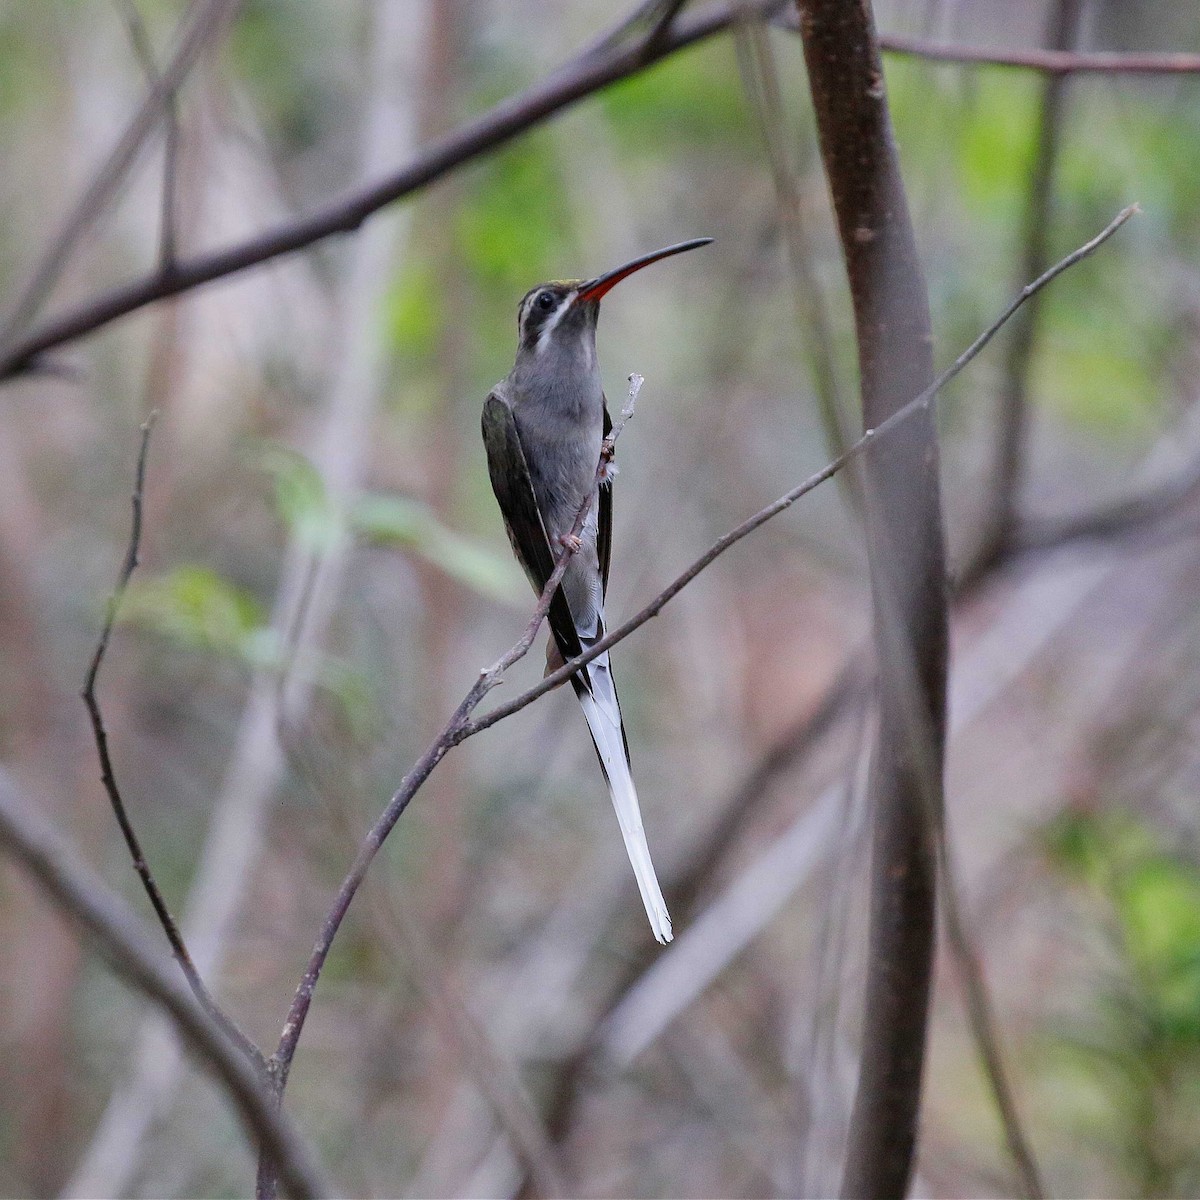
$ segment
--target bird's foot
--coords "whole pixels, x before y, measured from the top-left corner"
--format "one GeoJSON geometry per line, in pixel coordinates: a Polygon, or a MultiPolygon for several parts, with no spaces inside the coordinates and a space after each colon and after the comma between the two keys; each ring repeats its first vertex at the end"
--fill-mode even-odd
{"type": "Polygon", "coordinates": [[[571,554],[577,553],[583,544],[579,536],[569,533],[558,536],[557,540],[561,546],[571,554]]]}

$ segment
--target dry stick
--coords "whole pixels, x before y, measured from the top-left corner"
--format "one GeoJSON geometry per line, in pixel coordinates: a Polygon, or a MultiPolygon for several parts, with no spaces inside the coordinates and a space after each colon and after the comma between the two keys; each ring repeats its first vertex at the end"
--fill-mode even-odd
{"type": "MultiPolygon", "coordinates": [[[[735,46],[742,79],[765,150],[776,196],[780,225],[787,251],[794,300],[803,345],[830,454],[841,453],[853,438],[841,392],[833,350],[835,339],[823,288],[817,274],[805,220],[797,172],[790,161],[783,138],[784,109],[781,82],[768,30],[759,23],[740,23],[735,29],[735,46]]],[[[853,473],[842,477],[846,483],[843,494],[856,514],[861,516],[861,490],[853,473]]]]}
{"type": "Polygon", "coordinates": [[[142,530],[144,485],[150,439],[157,412],[152,412],[141,428],[141,439],[131,500],[132,514],[129,541],[117,583],[109,598],[103,627],[90,663],[81,695],[87,708],[101,770],[101,779],[137,873],[179,965],[195,998],[208,1015],[260,1073],[265,1070],[266,1060],[259,1048],[217,1004],[196,969],[180,932],[149,866],[123,801],[110,755],[107,732],[96,692],[96,684],[109,644],[118,611],[131,577],[138,564],[142,530]]]}
{"type": "Polygon", "coordinates": [[[155,302],[305,248],[333,234],[353,232],[376,211],[435,182],[455,168],[490,151],[570,105],[681,50],[721,32],[747,12],[766,18],[780,11],[784,0],[730,0],[692,18],[680,18],[652,45],[619,46],[604,54],[587,53],[519,95],[508,99],[436,141],[408,165],[378,183],[352,193],[307,216],[299,217],[229,248],[175,262],[170,271],[159,270],[95,296],[16,339],[0,354],[0,381],[25,372],[46,351],[89,334],[119,318],[155,302]]]}
{"type": "MultiPolygon", "coordinates": [[[[168,272],[172,269],[176,255],[176,233],[175,204],[180,133],[178,96],[176,90],[170,90],[164,105],[165,127],[163,173],[161,197],[159,253],[158,267],[161,271],[168,272]]],[[[159,83],[160,77],[145,24],[134,0],[124,0],[121,6],[131,43],[151,88],[159,83]]]]}
{"type": "Polygon", "coordinates": [[[1004,50],[940,44],[917,38],[884,35],[879,38],[881,48],[887,52],[951,64],[993,66],[1026,69],[1061,75],[1081,73],[1117,74],[1200,74],[1200,54],[1186,53],[1077,52],[1049,50],[1004,50]]]}
{"type": "MultiPolygon", "coordinates": [[[[57,338],[26,354],[18,348],[29,344],[19,331],[31,320],[57,280],[81,238],[110,201],[163,110],[197,62],[209,42],[227,23],[242,0],[194,0],[184,21],[192,21],[181,37],[174,56],[151,87],[118,141],[52,240],[18,299],[0,337],[0,342],[5,348],[0,362],[15,363],[14,354],[20,358],[20,364],[0,372],[0,378],[30,365],[38,352],[76,337],[57,338]]],[[[173,274],[161,264],[155,278],[166,280],[173,274]]],[[[52,320],[45,328],[61,324],[52,320]]]]}
{"type": "MultiPolygon", "coordinates": [[[[928,408],[938,393],[974,359],[1018,308],[1031,296],[1095,250],[1117,231],[1139,209],[1134,204],[1123,210],[1103,231],[1024,288],[1002,313],[927,389],[874,429],[866,431],[843,455],[722,537],[639,613],[526,691],[475,720],[468,716],[499,681],[504,671],[524,655],[532,645],[569,560],[569,552],[562,553],[521,639],[492,666],[484,670],[439,734],[413,766],[366,837],[329,910],[290,1009],[273,1062],[276,1090],[282,1094],[319,975],[337,932],[373,858],[420,786],[452,747],[518,711],[571,678],[579,669],[639,629],[721,554],[843,468],[879,438],[886,436],[913,415],[928,408]]],[[[572,533],[581,531],[588,504],[578,514],[572,533]]],[[[613,434],[619,433],[626,419],[625,411],[613,434]]],[[[637,387],[640,377],[632,376],[631,392],[637,387]]],[[[602,450],[602,466],[608,456],[602,450]]]]}
{"type": "Polygon", "coordinates": [[[59,838],[24,811],[7,779],[0,774],[0,845],[31,873],[54,901],[88,932],[87,946],[100,952],[119,976],[167,1012],[197,1058],[217,1077],[260,1144],[275,1157],[289,1192],[295,1197],[317,1197],[331,1194],[306,1145],[286,1116],[278,1112],[256,1072],[174,976],[167,960],[157,952],[151,938],[123,900],[90,871],[59,838]]]}

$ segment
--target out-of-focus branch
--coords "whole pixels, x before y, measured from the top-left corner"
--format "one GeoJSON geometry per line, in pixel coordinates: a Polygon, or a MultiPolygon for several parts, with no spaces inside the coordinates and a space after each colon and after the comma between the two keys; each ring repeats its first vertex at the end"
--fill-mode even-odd
{"type": "Polygon", "coordinates": [[[152,940],[123,902],[52,834],[23,810],[8,779],[0,773],[0,845],[29,871],[59,907],[88,932],[87,946],[100,952],[122,979],[164,1009],[199,1060],[218,1079],[256,1139],[278,1163],[288,1191],[297,1198],[331,1195],[309,1149],[288,1119],[274,1108],[260,1078],[241,1052],[176,979],[167,961],[154,949],[152,940]]]}
{"type": "MultiPolygon", "coordinates": [[[[859,1075],[841,1190],[848,1197],[902,1196],[907,1191],[915,1151],[936,933],[936,842],[941,819],[948,660],[948,601],[940,501],[937,432],[931,413],[925,411],[867,457],[862,470],[877,670],[878,728],[868,783],[874,823],[867,981],[859,1075]]],[[[882,64],[869,4],[861,0],[798,0],[801,34],[822,151],[846,266],[856,325],[864,423],[869,429],[902,410],[908,398],[925,390],[933,376],[932,333],[928,299],[891,126],[882,64]]]]}
{"type": "MultiPolygon", "coordinates": [[[[159,270],[170,273],[176,256],[176,220],[175,211],[180,133],[178,95],[173,89],[166,97],[164,105],[165,130],[160,222],[159,270]]],[[[151,88],[159,82],[160,77],[145,24],[134,0],[125,0],[121,7],[131,42],[151,88]]]]}
{"type": "Polygon", "coordinates": [[[957,877],[953,870],[948,838],[944,836],[938,839],[938,854],[947,937],[963,984],[969,1022],[997,1108],[1008,1149],[1017,1169],[1025,1196],[1032,1200],[1041,1200],[1046,1194],[1034,1154],[1021,1122],[1001,1051],[995,1019],[981,963],[962,912],[957,877]]]}
{"type": "MultiPolygon", "coordinates": [[[[227,28],[242,0],[193,0],[182,24],[187,24],[172,59],[154,81],[121,137],[47,247],[46,252],[23,289],[0,336],[0,362],[13,364],[12,369],[0,369],[0,378],[28,367],[40,351],[73,338],[60,338],[24,355],[16,348],[28,342],[21,332],[43,303],[81,239],[111,200],[154,126],[174,102],[174,96],[207,47],[227,28]]],[[[163,262],[155,276],[162,281],[171,278],[170,263],[163,262]]],[[[51,320],[49,328],[60,323],[51,320]]]]}
{"type": "MultiPolygon", "coordinates": [[[[743,82],[766,152],[778,204],[780,224],[787,250],[800,333],[830,454],[841,453],[853,438],[853,428],[840,393],[833,351],[832,324],[813,259],[798,181],[784,136],[782,90],[768,29],[760,21],[736,26],[735,43],[743,82]]],[[[842,475],[843,494],[861,515],[862,501],[854,474],[842,475]]]]}
{"type": "Polygon", "coordinates": [[[1004,50],[940,44],[921,39],[885,34],[879,40],[882,49],[887,52],[950,64],[991,66],[1025,69],[1056,75],[1066,75],[1083,73],[1112,75],[1131,74],[1200,74],[1200,54],[1188,53],[1075,52],[1063,50],[1004,50]]]}
{"type": "Polygon", "coordinates": [[[1011,540],[1014,551],[1035,553],[1056,549],[1067,543],[1090,540],[1101,541],[1119,538],[1136,532],[1173,514],[1200,491],[1200,459],[1187,465],[1173,477],[1136,496],[1116,501],[1076,515],[1057,518],[1027,518],[1018,524],[1011,540]]]}
{"type": "Polygon", "coordinates": [[[514,1151],[538,1189],[540,1195],[548,1198],[569,1196],[571,1192],[557,1149],[550,1143],[533,1102],[513,1064],[504,1059],[470,1009],[466,997],[446,969],[418,921],[408,909],[386,897],[380,904],[379,935],[394,947],[397,958],[409,968],[416,986],[425,997],[433,1024],[456,1049],[469,1079],[486,1099],[514,1151]]]}
{"type": "Polygon", "coordinates": [[[105,657],[118,611],[130,579],[138,564],[142,527],[144,485],[150,438],[156,414],[152,413],[143,426],[131,500],[132,514],[129,542],[116,586],[108,601],[104,623],[88,669],[82,696],[87,708],[101,770],[101,779],[137,873],[179,965],[196,999],[208,1015],[259,1071],[265,1069],[265,1058],[258,1048],[217,1004],[197,971],[183,938],[149,866],[123,801],[110,755],[107,732],[96,691],[98,676],[105,657]]]}
{"type": "Polygon", "coordinates": [[[0,355],[0,381],[25,372],[44,352],[85,336],[145,306],[302,249],[332,235],[354,231],[380,209],[427,186],[459,166],[490,151],[579,100],[670,55],[727,29],[734,20],[753,15],[765,19],[780,9],[785,0],[729,0],[696,15],[675,20],[653,45],[635,44],[577,58],[541,82],[437,140],[405,168],[306,217],[301,217],[230,248],[176,262],[170,271],[157,270],[133,282],[102,293],[11,342],[0,355]]]}
{"type": "MultiPolygon", "coordinates": [[[[968,575],[1001,553],[1013,530],[1023,469],[1029,419],[1028,388],[1039,329],[1040,297],[1026,307],[1013,323],[1002,378],[995,452],[979,548],[968,575]]],[[[1066,76],[1054,73],[1044,80],[1038,119],[1037,147],[1031,169],[1022,226],[1022,256],[1017,268],[1017,282],[1033,277],[1045,269],[1052,216],[1054,174],[1066,109],[1065,100],[1066,76]]],[[[1084,0],[1056,0],[1046,37],[1052,50],[1066,51],[1075,43],[1084,0]]]]}

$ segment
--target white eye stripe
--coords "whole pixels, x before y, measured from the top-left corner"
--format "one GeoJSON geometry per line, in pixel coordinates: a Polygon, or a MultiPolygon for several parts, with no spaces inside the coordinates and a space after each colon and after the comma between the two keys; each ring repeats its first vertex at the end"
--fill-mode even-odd
{"type": "Polygon", "coordinates": [[[551,336],[575,299],[577,292],[573,290],[567,294],[543,326],[539,334],[537,348],[537,353],[541,354],[549,344],[551,336]]]}

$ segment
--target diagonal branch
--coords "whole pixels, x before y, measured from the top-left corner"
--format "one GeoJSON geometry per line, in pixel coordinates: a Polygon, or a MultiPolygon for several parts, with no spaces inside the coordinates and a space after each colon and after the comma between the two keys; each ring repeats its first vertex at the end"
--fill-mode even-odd
{"type": "Polygon", "coordinates": [[[355,231],[375,212],[434,183],[455,168],[496,148],[574,103],[673,54],[727,29],[733,22],[755,16],[762,20],[780,10],[784,0],[727,0],[698,15],[676,19],[652,42],[617,46],[603,53],[587,52],[521,94],[504,101],[428,146],[413,162],[379,182],[348,195],[313,214],[290,221],[232,247],[176,262],[169,271],[160,269],[94,297],[11,341],[0,354],[0,381],[28,371],[46,351],[78,339],[148,305],[305,248],[331,235],[355,231]]]}
{"type": "MultiPolygon", "coordinates": [[[[53,339],[34,351],[22,353],[18,348],[30,340],[20,333],[41,307],[80,241],[110,201],[161,115],[175,102],[173,98],[207,46],[228,24],[242,0],[195,0],[184,20],[191,19],[171,60],[152,83],[141,104],[117,142],[54,237],[18,299],[0,337],[4,350],[0,362],[15,362],[14,355],[21,361],[10,369],[0,369],[0,378],[29,367],[39,352],[81,335],[77,333],[53,339]]],[[[172,273],[163,263],[155,277],[165,281],[172,273]]],[[[52,320],[48,327],[60,324],[52,320]]]]}
{"type": "MultiPolygon", "coordinates": [[[[181,132],[177,91],[173,90],[167,96],[164,103],[165,132],[164,137],[163,172],[160,207],[159,270],[168,273],[172,270],[176,254],[176,200],[178,165],[181,132]]],[[[134,0],[123,0],[122,11],[131,43],[151,87],[158,83],[160,76],[146,27],[134,0]]]]}
{"type": "MultiPolygon", "coordinates": [[[[998,427],[982,534],[975,562],[968,567],[968,575],[980,569],[980,565],[1001,554],[1014,529],[1025,462],[1029,423],[1029,383],[1040,332],[1041,302],[1034,301],[1015,319],[1009,338],[998,411],[998,427]]],[[[1054,177],[1067,109],[1066,76],[1050,75],[1043,80],[1037,124],[1037,140],[1022,220],[1022,256],[1017,268],[1019,281],[1041,272],[1048,261],[1048,240],[1054,204],[1054,177]]],[[[1048,41],[1052,50],[1068,50],[1075,42],[1085,0],[1056,0],[1051,13],[1048,41]]]]}
{"type": "Polygon", "coordinates": [[[98,950],[120,977],[166,1011],[201,1063],[218,1078],[256,1139],[277,1161],[289,1192],[295,1197],[313,1197],[331,1194],[314,1162],[312,1154],[292,1124],[272,1105],[259,1075],[176,979],[129,908],[47,829],[24,812],[8,780],[0,774],[0,846],[24,866],[58,905],[89,933],[88,946],[98,950]]]}

